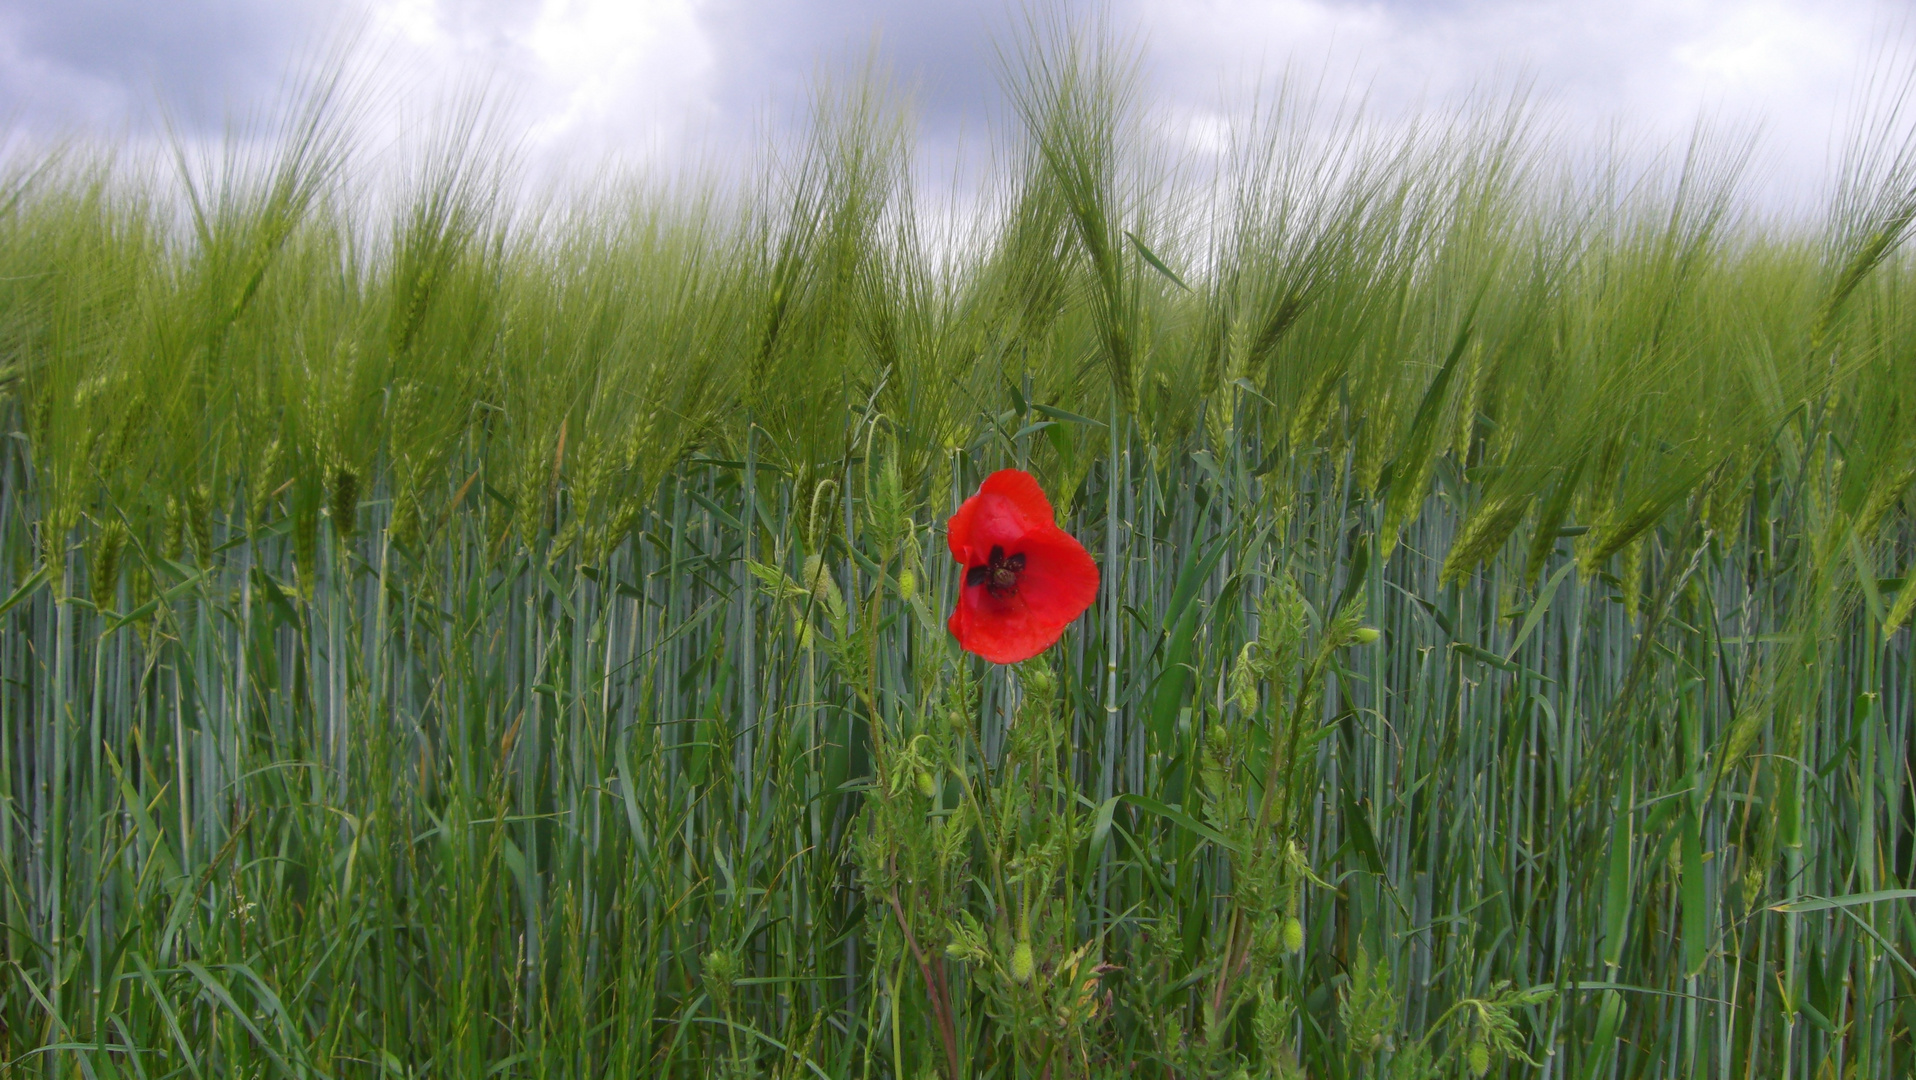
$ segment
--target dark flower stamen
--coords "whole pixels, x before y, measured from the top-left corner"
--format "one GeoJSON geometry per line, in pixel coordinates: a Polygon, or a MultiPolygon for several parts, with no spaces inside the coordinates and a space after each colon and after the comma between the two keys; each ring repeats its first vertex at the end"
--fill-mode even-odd
{"type": "Polygon", "coordinates": [[[1002,546],[993,546],[990,552],[988,564],[972,567],[967,570],[965,582],[967,586],[984,585],[994,597],[1005,598],[1015,593],[1020,574],[1025,566],[1025,554],[1019,553],[1007,557],[1002,546]]]}

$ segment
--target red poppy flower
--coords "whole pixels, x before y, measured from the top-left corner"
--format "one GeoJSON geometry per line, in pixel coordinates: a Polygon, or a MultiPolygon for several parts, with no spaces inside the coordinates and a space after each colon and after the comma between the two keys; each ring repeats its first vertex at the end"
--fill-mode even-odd
{"type": "Polygon", "coordinates": [[[1099,570],[1084,547],[1055,524],[1054,511],[1035,479],[1021,470],[1002,470],[985,479],[977,494],[966,500],[948,522],[948,544],[953,558],[965,567],[963,587],[947,627],[963,648],[997,664],[1015,663],[1036,655],[1058,640],[1066,626],[1089,607],[1099,587],[1099,570]]]}

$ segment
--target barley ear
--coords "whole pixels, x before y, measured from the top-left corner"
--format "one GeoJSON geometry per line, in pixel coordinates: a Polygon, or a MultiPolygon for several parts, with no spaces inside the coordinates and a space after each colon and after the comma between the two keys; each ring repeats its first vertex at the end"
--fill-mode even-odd
{"type": "Polygon", "coordinates": [[[1911,580],[1912,576],[1916,576],[1916,565],[1905,571],[1904,583],[1898,592],[1897,599],[1889,611],[1883,623],[1883,637],[1886,642],[1908,621],[1913,611],[1916,611],[1916,581],[1911,580]]]}
{"type": "Polygon", "coordinates": [[[89,583],[91,598],[98,609],[105,610],[112,605],[119,575],[121,559],[128,537],[126,526],[117,518],[113,518],[103,526],[96,542],[89,583]]]}
{"type": "Polygon", "coordinates": [[[330,509],[335,533],[344,542],[350,542],[356,532],[359,500],[359,475],[348,466],[341,465],[335,468],[331,505],[330,509]]]}

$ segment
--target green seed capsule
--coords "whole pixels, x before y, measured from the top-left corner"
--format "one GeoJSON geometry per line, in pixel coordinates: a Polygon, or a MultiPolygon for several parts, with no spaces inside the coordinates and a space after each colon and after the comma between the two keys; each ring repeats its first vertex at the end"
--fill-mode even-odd
{"type": "Polygon", "coordinates": [[[1304,931],[1300,920],[1294,917],[1288,917],[1284,920],[1283,929],[1283,944],[1287,952],[1298,952],[1304,945],[1304,931]]]}
{"type": "Polygon", "coordinates": [[[1011,962],[1011,973],[1014,980],[1020,984],[1029,983],[1035,969],[1035,964],[1032,947],[1029,942],[1021,941],[1015,946],[1011,962]]]}
{"type": "Polygon", "coordinates": [[[915,781],[920,794],[927,798],[932,798],[937,792],[937,785],[930,771],[922,768],[915,771],[915,781]]]}
{"type": "Polygon", "coordinates": [[[1489,1048],[1483,1040],[1475,1040],[1469,1045],[1467,1053],[1469,1067],[1472,1075],[1476,1077],[1482,1077],[1487,1073],[1490,1063],[1490,1053],[1489,1048]]]}
{"type": "Polygon", "coordinates": [[[1038,667],[1033,667],[1019,672],[1021,682],[1028,698],[1043,699],[1049,697],[1055,686],[1055,681],[1050,672],[1038,667]]]}

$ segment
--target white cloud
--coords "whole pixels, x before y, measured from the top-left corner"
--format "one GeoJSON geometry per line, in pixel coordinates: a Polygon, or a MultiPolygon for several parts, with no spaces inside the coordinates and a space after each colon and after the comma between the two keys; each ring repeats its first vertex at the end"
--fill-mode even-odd
{"type": "Polygon", "coordinates": [[[692,3],[674,0],[642,4],[619,0],[550,0],[526,36],[526,44],[548,77],[561,87],[562,107],[540,125],[547,138],[595,128],[609,137],[635,126],[656,134],[682,134],[704,101],[703,89],[712,69],[710,50],[697,23],[692,3]]]}
{"type": "MultiPolygon", "coordinates": [[[[608,157],[673,158],[697,143],[708,115],[715,67],[712,47],[699,24],[695,0],[551,0],[483,6],[440,0],[374,0],[368,12],[366,48],[384,71],[397,73],[408,85],[399,96],[410,101],[437,102],[487,84],[510,100],[512,132],[526,157],[541,173],[598,164],[608,157]]],[[[416,111],[399,121],[403,129],[415,129],[423,118],[416,111]]]]}
{"type": "Polygon", "coordinates": [[[1702,118],[1726,135],[1762,131],[1750,193],[1769,205],[1799,204],[1820,189],[1847,118],[1843,110],[1887,28],[1891,9],[1878,3],[1805,0],[1468,0],[1456,3],[1346,3],[1327,0],[1133,0],[1126,12],[1142,29],[1151,71],[1167,88],[1162,101],[1174,111],[1199,118],[1221,98],[1243,102],[1250,87],[1288,69],[1310,80],[1322,76],[1332,98],[1348,84],[1381,116],[1454,102],[1471,93],[1509,88],[1528,75],[1536,100],[1570,140],[1585,149],[1613,127],[1653,145],[1681,142],[1702,118]]]}

